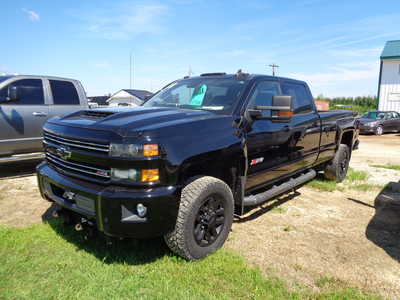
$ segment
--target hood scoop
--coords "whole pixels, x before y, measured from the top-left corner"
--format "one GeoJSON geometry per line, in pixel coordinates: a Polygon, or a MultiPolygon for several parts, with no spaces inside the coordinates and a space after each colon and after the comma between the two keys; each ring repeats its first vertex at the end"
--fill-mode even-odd
{"type": "Polygon", "coordinates": [[[98,120],[99,119],[103,119],[109,116],[114,114],[114,112],[106,111],[101,111],[89,110],[87,111],[83,111],[81,115],[81,117],[85,117],[87,119],[94,119],[98,120]]]}

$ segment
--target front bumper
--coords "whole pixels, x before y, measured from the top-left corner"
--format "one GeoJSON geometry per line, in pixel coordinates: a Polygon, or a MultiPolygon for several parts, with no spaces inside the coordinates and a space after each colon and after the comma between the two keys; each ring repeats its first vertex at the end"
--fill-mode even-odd
{"type": "Polygon", "coordinates": [[[38,185],[43,198],[56,203],[66,209],[72,211],[93,221],[97,224],[98,230],[110,236],[121,237],[145,238],[161,236],[173,230],[175,225],[179,207],[180,191],[178,187],[160,187],[140,190],[131,188],[115,186],[104,186],[75,179],[62,175],[43,162],[37,168],[38,185]],[[146,215],[142,218],[137,215],[136,206],[141,202],[147,209],[146,215]]]}
{"type": "Polygon", "coordinates": [[[361,125],[359,129],[359,133],[362,134],[369,134],[373,133],[371,134],[375,133],[375,131],[376,127],[364,126],[361,125]]]}

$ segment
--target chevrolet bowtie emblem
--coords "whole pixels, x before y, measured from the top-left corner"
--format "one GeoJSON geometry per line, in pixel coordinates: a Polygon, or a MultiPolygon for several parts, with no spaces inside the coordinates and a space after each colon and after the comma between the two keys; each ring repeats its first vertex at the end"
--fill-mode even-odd
{"type": "Polygon", "coordinates": [[[67,159],[71,158],[72,153],[71,152],[68,148],[62,146],[62,147],[57,148],[56,151],[55,150],[57,156],[65,160],[69,160],[67,159]]]}

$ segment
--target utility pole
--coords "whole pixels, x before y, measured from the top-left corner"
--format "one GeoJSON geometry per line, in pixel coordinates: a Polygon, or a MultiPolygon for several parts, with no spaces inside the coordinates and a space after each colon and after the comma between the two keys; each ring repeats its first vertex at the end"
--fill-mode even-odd
{"type": "Polygon", "coordinates": [[[272,68],[272,74],[274,77],[276,73],[275,70],[276,69],[280,68],[279,67],[279,65],[277,65],[273,63],[274,64],[271,64],[268,66],[272,68]]]}

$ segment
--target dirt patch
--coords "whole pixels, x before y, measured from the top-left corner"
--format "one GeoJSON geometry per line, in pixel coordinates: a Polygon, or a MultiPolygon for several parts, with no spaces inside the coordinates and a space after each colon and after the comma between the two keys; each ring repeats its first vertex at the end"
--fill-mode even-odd
{"type": "MultiPolygon", "coordinates": [[[[375,216],[374,200],[381,191],[375,188],[365,192],[347,190],[343,192],[325,192],[306,187],[299,189],[299,196],[284,198],[263,205],[260,209],[256,209],[243,218],[245,220],[235,222],[227,246],[239,252],[251,262],[260,266],[267,275],[276,274],[281,278],[286,278],[289,284],[301,283],[318,290],[318,282],[325,278],[333,278],[338,282],[372,291],[385,297],[400,298],[400,253],[400,234],[383,228],[375,228],[372,223],[375,216]],[[370,237],[378,237],[386,243],[380,243],[370,237]],[[258,217],[253,218],[252,214],[258,217]]],[[[370,167],[370,165],[381,164],[400,165],[400,138],[396,135],[386,135],[379,137],[371,136],[361,137],[360,149],[354,152],[351,164],[352,168],[369,172],[368,184],[383,186],[391,181],[400,181],[400,171],[390,170],[370,167]]]]}
{"type": "Polygon", "coordinates": [[[0,165],[0,224],[4,224],[12,226],[27,226],[39,223],[42,221],[42,216],[46,210],[50,207],[50,203],[42,199],[38,190],[35,172],[35,168],[38,162],[34,160],[33,162],[17,163],[14,164],[0,165]]]}

